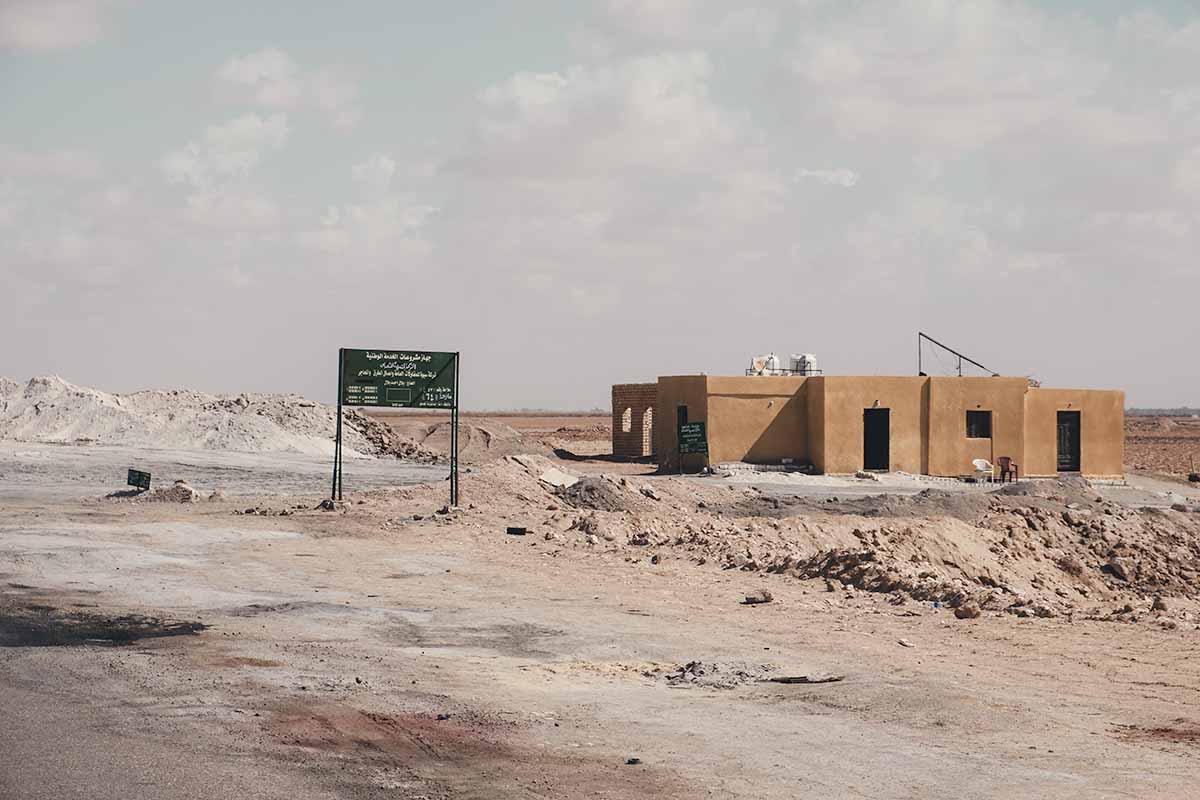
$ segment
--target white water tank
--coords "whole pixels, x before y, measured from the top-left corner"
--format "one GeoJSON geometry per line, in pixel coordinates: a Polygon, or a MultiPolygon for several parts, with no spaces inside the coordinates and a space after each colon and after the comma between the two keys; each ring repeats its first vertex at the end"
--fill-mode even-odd
{"type": "Polygon", "coordinates": [[[792,354],[790,368],[793,373],[800,375],[809,375],[816,374],[818,369],[816,355],[805,352],[804,354],[792,354]]]}
{"type": "Polygon", "coordinates": [[[773,353],[752,357],[750,374],[754,375],[768,375],[777,374],[780,370],[780,359],[773,353]]]}

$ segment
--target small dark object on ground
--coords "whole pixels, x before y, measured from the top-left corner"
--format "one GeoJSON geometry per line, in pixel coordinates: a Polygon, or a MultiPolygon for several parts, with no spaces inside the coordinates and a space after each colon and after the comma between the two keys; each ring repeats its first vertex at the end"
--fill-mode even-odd
{"type": "Polygon", "coordinates": [[[627,758],[626,765],[638,765],[642,763],[640,758],[635,757],[627,758]]]}
{"type": "Polygon", "coordinates": [[[845,675],[813,676],[802,675],[800,676],[782,676],[767,678],[767,682],[786,684],[815,684],[837,682],[844,681],[845,675]]]}
{"type": "Polygon", "coordinates": [[[512,526],[506,528],[506,533],[509,535],[517,535],[521,536],[526,535],[527,529],[523,527],[510,527],[512,526]]]}
{"type": "Polygon", "coordinates": [[[741,604],[748,605],[766,604],[773,601],[773,596],[770,591],[763,589],[756,593],[745,596],[741,604]]]}
{"type": "Polygon", "coordinates": [[[439,721],[445,721],[450,719],[450,715],[446,713],[439,713],[436,718],[439,721]]]}
{"type": "Polygon", "coordinates": [[[328,498],[323,500],[318,504],[317,508],[324,511],[332,511],[336,508],[335,504],[333,500],[328,498]]]}
{"type": "Polygon", "coordinates": [[[1200,483],[1200,473],[1193,472],[1188,475],[1188,481],[1195,483],[1200,483]]]}

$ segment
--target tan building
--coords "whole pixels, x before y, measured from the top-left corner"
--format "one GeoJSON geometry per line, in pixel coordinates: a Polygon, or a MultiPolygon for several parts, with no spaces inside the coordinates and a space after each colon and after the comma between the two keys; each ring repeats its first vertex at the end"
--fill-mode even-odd
{"type": "MultiPolygon", "coordinates": [[[[678,468],[677,423],[705,421],[709,446],[708,463],[734,462],[807,464],[823,474],[850,474],[862,469],[899,471],[949,477],[973,474],[973,459],[995,462],[1006,456],[1018,465],[1022,477],[1045,477],[1074,472],[1090,477],[1117,478],[1123,476],[1124,394],[1119,391],[1034,388],[1026,378],[993,377],[697,376],[659,377],[654,404],[653,448],[663,469],[678,468]]],[[[685,455],[684,467],[697,468],[706,463],[703,455],[685,455]]],[[[614,405],[614,449],[624,412],[614,405]]]]}

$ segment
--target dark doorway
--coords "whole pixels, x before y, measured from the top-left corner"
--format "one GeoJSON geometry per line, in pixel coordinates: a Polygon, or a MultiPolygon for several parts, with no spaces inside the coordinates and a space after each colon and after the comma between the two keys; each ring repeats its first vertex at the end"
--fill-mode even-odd
{"type": "Polygon", "coordinates": [[[1057,471],[1062,472],[1079,472],[1081,468],[1080,446],[1081,432],[1081,416],[1079,411],[1057,411],[1057,471]]]}
{"type": "Polygon", "coordinates": [[[863,425],[864,435],[864,451],[863,462],[865,470],[879,470],[886,471],[890,469],[890,409],[864,409],[863,425]]]}
{"type": "Polygon", "coordinates": [[[677,425],[683,425],[688,423],[688,407],[685,405],[677,405],[677,425]]]}

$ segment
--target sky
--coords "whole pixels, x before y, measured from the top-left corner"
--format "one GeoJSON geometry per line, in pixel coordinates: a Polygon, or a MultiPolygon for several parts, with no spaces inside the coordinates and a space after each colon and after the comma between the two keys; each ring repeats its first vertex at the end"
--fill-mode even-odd
{"type": "MultiPolygon", "coordinates": [[[[611,384],[675,374],[740,374],[755,353],[816,353],[827,374],[915,374],[919,330],[1008,375],[1030,375],[1050,386],[1125,389],[1129,406],[1200,405],[1200,7],[1186,1],[804,0],[738,4],[715,0],[305,3],[159,0],[0,0],[0,375],[21,379],[49,373],[112,392],[152,388],[293,392],[333,400],[338,347],[461,351],[464,408],[606,408],[611,384]]],[[[930,356],[925,368],[936,374],[954,366],[930,356]]]]}

